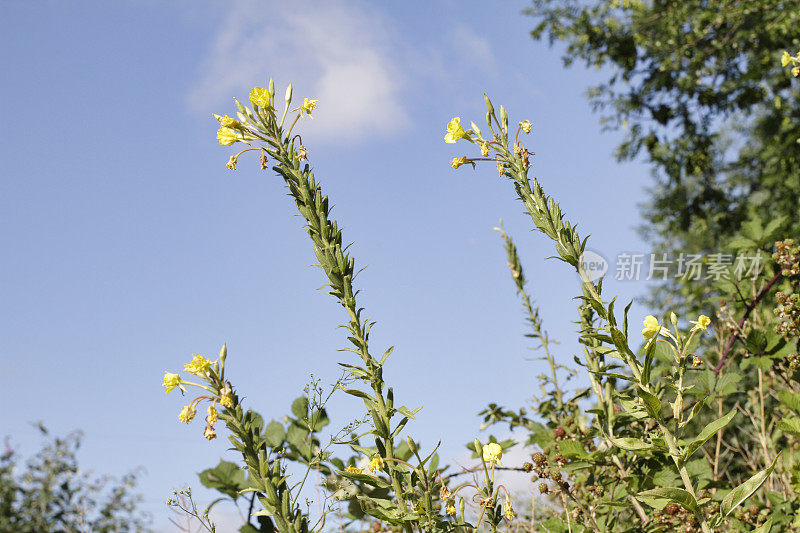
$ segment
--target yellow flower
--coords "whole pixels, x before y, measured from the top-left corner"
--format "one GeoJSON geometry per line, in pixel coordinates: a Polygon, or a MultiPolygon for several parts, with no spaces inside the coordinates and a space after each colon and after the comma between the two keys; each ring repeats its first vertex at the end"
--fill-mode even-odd
{"type": "Polygon", "coordinates": [[[788,65],[791,61],[791,56],[788,52],[784,50],[781,57],[781,63],[782,67],[784,67],[788,65]]]}
{"type": "Polygon", "coordinates": [[[702,360],[698,357],[695,355],[693,355],[692,365],[693,367],[697,367],[702,365],[702,360]]]}
{"type": "Polygon", "coordinates": [[[241,125],[238,121],[227,115],[222,116],[218,118],[220,125],[224,127],[233,128],[241,127],[241,125]]]}
{"type": "Polygon", "coordinates": [[[203,437],[207,439],[207,440],[211,440],[216,438],[217,436],[214,427],[208,424],[205,428],[203,437]]]}
{"type": "Polygon", "coordinates": [[[455,503],[453,500],[449,500],[448,502],[447,500],[446,510],[446,514],[450,516],[455,516],[456,514],[456,508],[454,504],[455,503]]]}
{"type": "Polygon", "coordinates": [[[196,410],[193,404],[190,404],[183,407],[178,416],[180,422],[189,423],[194,417],[196,413],[196,410]]]}
{"type": "Polygon", "coordinates": [[[447,124],[447,132],[444,137],[445,143],[452,144],[463,138],[470,139],[469,135],[463,128],[460,123],[460,117],[455,117],[447,124]]]}
{"type": "Polygon", "coordinates": [[[345,472],[349,473],[358,474],[362,473],[362,469],[354,466],[348,466],[345,470],[345,472]]]}
{"type": "Polygon", "coordinates": [[[505,503],[504,513],[506,520],[510,521],[514,519],[517,515],[514,511],[512,501],[508,498],[506,498],[505,503]]]}
{"type": "Polygon", "coordinates": [[[530,121],[526,120],[519,123],[519,125],[524,133],[528,134],[532,131],[531,130],[532,125],[530,121]]]}
{"type": "Polygon", "coordinates": [[[643,321],[644,327],[642,334],[646,339],[650,339],[659,334],[662,328],[659,324],[658,319],[652,315],[648,315],[643,321]]]}
{"type": "Polygon", "coordinates": [[[794,66],[791,70],[792,75],[796,78],[799,74],[800,76],[800,66],[794,66]]]}
{"type": "Polygon", "coordinates": [[[217,133],[217,138],[218,142],[222,145],[231,145],[238,141],[238,137],[235,131],[231,127],[220,126],[217,133]]]}
{"type": "Polygon", "coordinates": [[[309,115],[311,115],[311,113],[317,106],[317,102],[320,100],[311,100],[305,97],[303,103],[300,108],[300,109],[309,115]]]}
{"type": "Polygon", "coordinates": [[[182,381],[179,375],[167,372],[166,371],[163,380],[163,385],[166,389],[165,392],[168,393],[172,391],[176,386],[180,388],[183,391],[187,390],[182,386],[182,381]]]}
{"type": "Polygon", "coordinates": [[[451,160],[451,166],[455,169],[459,168],[462,165],[467,164],[467,161],[468,162],[466,157],[461,157],[459,158],[455,158],[451,160]]]}
{"type": "Polygon", "coordinates": [[[499,444],[495,443],[489,443],[483,447],[483,460],[491,465],[496,464],[500,466],[503,466],[500,460],[502,458],[503,452],[502,448],[499,444]]]}
{"type": "Polygon", "coordinates": [[[480,152],[483,157],[485,157],[489,155],[489,143],[484,141],[480,143],[480,152]]]}
{"type": "Polygon", "coordinates": [[[298,149],[295,155],[295,158],[299,161],[306,161],[307,159],[307,155],[308,153],[306,147],[302,145],[299,145],[298,149]]]}
{"type": "Polygon", "coordinates": [[[213,403],[207,408],[207,417],[206,419],[209,425],[215,425],[218,420],[218,412],[213,403]]]}
{"type": "Polygon", "coordinates": [[[231,156],[229,160],[226,164],[226,167],[231,170],[236,170],[237,160],[236,156],[231,156]]]}
{"type": "Polygon", "coordinates": [[[370,471],[374,473],[382,469],[384,462],[382,458],[378,455],[374,455],[367,466],[370,471]]]}
{"type": "Polygon", "coordinates": [[[707,333],[707,327],[710,325],[711,321],[709,317],[705,315],[700,315],[696,321],[691,321],[692,324],[695,324],[691,331],[701,330],[707,333]]]}
{"type": "Polygon", "coordinates": [[[231,389],[229,385],[225,385],[227,386],[221,390],[220,393],[219,403],[224,407],[229,408],[227,409],[233,408],[233,394],[231,389]]]}
{"type": "Polygon", "coordinates": [[[211,365],[211,361],[199,354],[195,354],[192,360],[188,363],[184,365],[184,369],[188,372],[199,376],[203,376],[207,372],[211,365]]]}
{"type": "Polygon", "coordinates": [[[262,108],[266,108],[270,106],[270,97],[268,89],[263,88],[259,87],[254,87],[249,94],[249,98],[250,102],[254,105],[262,108]]]}
{"type": "Polygon", "coordinates": [[[504,166],[500,161],[496,161],[496,166],[499,176],[501,177],[505,174],[505,170],[504,166]]]}

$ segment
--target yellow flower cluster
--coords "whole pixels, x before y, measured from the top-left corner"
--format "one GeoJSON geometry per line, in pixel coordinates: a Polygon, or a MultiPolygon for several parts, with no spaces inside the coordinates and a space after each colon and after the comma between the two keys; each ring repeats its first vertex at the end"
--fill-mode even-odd
{"type": "Polygon", "coordinates": [[[346,467],[345,472],[354,474],[358,474],[362,473],[362,469],[354,466],[350,466],[346,467]]]}
{"type": "Polygon", "coordinates": [[[219,418],[219,414],[216,407],[217,403],[228,409],[233,409],[235,397],[230,384],[224,381],[224,363],[227,352],[223,345],[219,359],[213,361],[199,354],[194,354],[191,360],[183,366],[185,371],[201,378],[205,384],[183,380],[180,375],[175,373],[165,372],[163,382],[167,394],[177,387],[183,392],[187,390],[185,386],[194,386],[208,392],[193,399],[189,404],[182,407],[178,416],[179,422],[188,423],[195,418],[198,404],[203,400],[209,400],[210,404],[207,409],[206,424],[203,434],[205,438],[210,440],[216,438],[215,426],[219,418]]]}
{"type": "Polygon", "coordinates": [[[384,464],[383,460],[380,456],[376,454],[372,458],[370,462],[368,463],[367,467],[370,471],[374,473],[382,469],[384,464]]]}
{"type": "Polygon", "coordinates": [[[785,67],[792,63],[791,73],[795,78],[800,74],[800,51],[797,55],[793,56],[787,51],[784,50],[781,57],[781,65],[785,67]]]}
{"type": "MultiPolygon", "coordinates": [[[[642,334],[646,339],[650,339],[660,334],[665,336],[672,337],[668,330],[660,325],[658,319],[652,315],[648,315],[644,320],[642,334]]],[[[697,321],[690,321],[690,323],[694,325],[690,332],[701,330],[707,333],[707,327],[710,325],[711,321],[709,317],[705,315],[699,315],[697,321]]],[[[677,318],[673,316],[673,324],[677,324],[677,318]]]]}

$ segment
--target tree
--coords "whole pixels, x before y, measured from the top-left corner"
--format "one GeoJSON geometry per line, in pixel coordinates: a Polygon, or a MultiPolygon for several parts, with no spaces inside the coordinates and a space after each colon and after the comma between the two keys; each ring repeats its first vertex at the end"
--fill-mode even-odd
{"type": "MultiPolygon", "coordinates": [[[[81,432],[75,432],[64,438],[54,438],[47,440],[41,450],[23,466],[17,453],[9,447],[0,457],[0,531],[20,533],[58,531],[87,531],[107,533],[121,531],[146,531],[149,518],[136,508],[141,497],[131,492],[137,481],[137,472],[132,472],[117,480],[107,476],[95,478],[89,473],[81,473],[76,456],[82,437],[81,432]]],[[[48,436],[47,429],[39,425],[42,436],[48,436]]]]}
{"type": "MultiPolygon", "coordinates": [[[[800,2],[793,0],[718,0],[537,0],[525,11],[537,20],[532,36],[566,43],[565,64],[581,59],[589,66],[610,68],[608,80],[587,92],[594,109],[604,111],[603,122],[606,127],[627,132],[615,155],[621,160],[629,160],[643,154],[652,165],[656,181],[643,212],[646,223],[642,231],[658,253],[709,253],[763,247],[777,238],[800,234],[800,91],[789,70],[781,66],[782,51],[800,48],[800,2]]],[[[672,282],[656,298],[662,305],[681,292],[685,303],[698,291],[672,282]]]]}

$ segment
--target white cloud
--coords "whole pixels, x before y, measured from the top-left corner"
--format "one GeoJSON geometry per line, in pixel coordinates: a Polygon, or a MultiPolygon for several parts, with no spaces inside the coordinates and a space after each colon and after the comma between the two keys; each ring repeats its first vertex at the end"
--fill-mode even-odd
{"type": "MultiPolygon", "coordinates": [[[[189,106],[202,113],[224,112],[234,94],[244,99],[252,85],[266,85],[265,75],[274,74],[279,87],[293,81],[295,98],[311,97],[320,101],[310,133],[316,139],[350,141],[376,135],[389,135],[409,122],[400,98],[403,88],[401,70],[391,53],[393,40],[390,22],[372,7],[358,0],[333,0],[323,3],[296,1],[290,3],[243,0],[234,3],[222,23],[202,68],[200,79],[188,97],[189,106]]],[[[275,92],[282,96],[282,87],[275,92]]]]}

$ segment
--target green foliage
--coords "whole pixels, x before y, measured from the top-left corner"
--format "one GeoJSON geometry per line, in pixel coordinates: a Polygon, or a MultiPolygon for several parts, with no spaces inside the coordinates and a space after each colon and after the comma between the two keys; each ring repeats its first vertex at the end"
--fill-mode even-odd
{"type": "MultiPolygon", "coordinates": [[[[446,475],[437,455],[438,444],[426,453],[411,436],[401,437],[418,412],[397,404],[383,368],[391,347],[376,359],[368,342],[372,323],[357,304],[355,259],[345,246],[337,221],[330,218],[329,202],[306,160],[308,151],[291,132],[299,119],[313,110],[315,102],[305,99],[289,128],[284,127],[292,99],[289,85],[280,118],[274,103],[274,87],[253,89],[251,109],[237,102],[239,120],[220,116],[220,143],[260,143],[230,158],[230,169],[246,151],[260,151],[262,169],[272,160],[302,218],[330,294],[344,310],[350,362],[339,362],[345,374],[327,394],[315,380],[290,407],[290,415],[267,424],[259,414],[243,407],[235,386],[225,379],[226,350],[213,362],[198,355],[185,369],[201,379],[200,385],[167,372],[163,382],[167,389],[192,385],[204,390],[180,415],[188,422],[200,401],[210,401],[205,437],[214,439],[217,403],[235,449],[241,454],[241,466],[226,462],[201,473],[201,481],[235,503],[245,497],[249,503],[243,531],[322,532],[329,514],[336,512],[346,526],[398,531],[471,531],[480,526],[491,531],[523,527],[538,531],[740,531],[800,528],[798,410],[797,368],[800,361],[793,295],[800,293],[800,250],[790,239],[773,245],[765,240],[782,222],[769,229],[750,221],[747,245],[776,251],[766,269],[752,279],[737,271],[714,287],[721,299],[704,304],[716,309],[714,319],[678,308],[663,320],[648,315],[641,334],[629,325],[630,303],[620,312],[616,299],[603,296],[603,281],[590,278],[581,261],[587,242],[530,172],[530,154],[520,136],[531,129],[527,120],[510,130],[508,112],[501,106],[497,114],[488,96],[485,135],[476,124],[464,131],[457,116],[447,125],[446,143],[465,141],[474,144],[481,157],[454,157],[453,168],[489,160],[512,186],[534,228],[554,243],[556,257],[578,273],[578,335],[583,357],[573,357],[578,369],[557,362],[554,346],[530,295],[517,249],[510,237],[500,229],[511,274],[530,329],[526,334],[542,350],[551,372],[540,377],[540,392],[532,409],[511,410],[492,403],[482,414],[485,428],[498,423],[527,432],[522,444],[537,450],[522,466],[502,464],[503,453],[518,443],[493,437],[469,443],[476,466],[446,475]],[[520,527],[509,491],[495,479],[496,470],[509,468],[530,473],[544,503],[520,527]],[[364,405],[364,415],[333,434],[325,445],[319,432],[329,424],[325,403],[338,390],[364,405]],[[317,520],[297,502],[310,475],[321,481],[320,514],[317,520]],[[567,380],[581,371],[590,385],[570,391],[567,380]],[[779,287],[782,291],[780,310],[771,309],[770,297],[779,287]],[[473,479],[456,485],[457,477],[468,473],[473,479]]],[[[181,505],[213,532],[214,526],[191,505],[181,505]]]]}
{"type": "MultiPolygon", "coordinates": [[[[742,249],[767,249],[777,238],[800,234],[800,143],[800,87],[780,61],[784,49],[799,49],[800,3],[796,0],[715,1],[689,0],[650,1],[646,0],[534,0],[526,12],[537,20],[532,36],[566,43],[565,64],[581,59],[588,65],[607,68],[607,79],[588,93],[594,109],[602,111],[605,127],[624,130],[626,137],[616,152],[619,159],[631,159],[643,153],[653,168],[657,183],[650,188],[650,198],[642,212],[647,220],[642,233],[656,245],[656,253],[730,253],[742,249]]],[[[656,295],[660,304],[678,306],[682,300],[699,305],[709,289],[701,284],[680,284],[673,280],[656,295]]]]}
{"type": "Polygon", "coordinates": [[[117,480],[109,476],[95,477],[79,468],[76,456],[82,437],[78,431],[63,438],[50,438],[46,429],[40,425],[39,429],[46,440],[40,451],[23,465],[18,454],[9,447],[0,457],[0,532],[37,533],[53,531],[86,531],[101,532],[148,531],[149,518],[137,506],[142,497],[132,492],[137,482],[138,473],[134,471],[117,480]]]}

